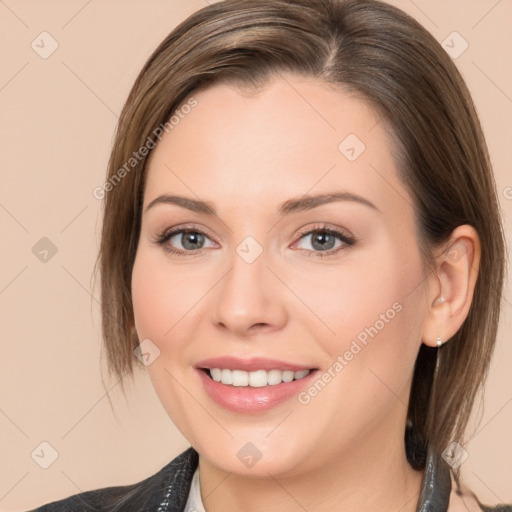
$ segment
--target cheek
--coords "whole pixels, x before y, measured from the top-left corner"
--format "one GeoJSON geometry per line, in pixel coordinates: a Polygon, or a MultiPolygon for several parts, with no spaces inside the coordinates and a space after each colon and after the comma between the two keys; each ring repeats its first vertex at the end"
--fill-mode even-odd
{"type": "Polygon", "coordinates": [[[421,281],[419,263],[413,254],[405,254],[402,250],[393,249],[392,244],[382,242],[378,251],[374,249],[355,252],[336,265],[319,265],[315,268],[301,274],[300,279],[289,270],[287,276],[288,282],[293,282],[293,289],[297,296],[310,310],[306,318],[318,324],[318,334],[325,334],[324,340],[332,339],[333,347],[337,349],[376,323],[379,331],[391,324],[394,319],[400,315],[398,311],[412,298],[410,293],[421,281]]]}
{"type": "Polygon", "coordinates": [[[179,266],[173,267],[165,262],[165,258],[161,256],[143,248],[137,255],[132,274],[132,295],[136,330],[140,338],[150,338],[156,345],[162,345],[165,340],[171,340],[179,329],[179,323],[184,316],[193,309],[193,306],[204,291],[199,278],[185,271],[179,266]]]}
{"type": "Polygon", "coordinates": [[[312,322],[317,324],[317,332],[324,332],[322,336],[317,337],[332,362],[339,361],[338,355],[342,357],[343,374],[350,379],[338,379],[346,392],[348,387],[354,391],[354,396],[360,396],[363,389],[376,396],[382,387],[379,377],[399,394],[410,377],[421,339],[422,311],[424,306],[420,284],[422,280],[420,257],[413,245],[406,251],[390,242],[380,244],[377,258],[374,251],[366,253],[360,250],[357,256],[346,260],[346,264],[336,268],[332,267],[304,278],[297,290],[307,304],[311,304],[315,316],[309,315],[312,322]]]}
{"type": "Polygon", "coordinates": [[[156,343],[171,326],[170,322],[172,319],[168,313],[173,312],[172,296],[169,292],[169,287],[163,275],[147,267],[143,256],[137,258],[134,267],[132,277],[132,296],[136,329],[140,339],[149,338],[156,343]]]}
{"type": "Polygon", "coordinates": [[[179,383],[185,382],[183,370],[188,371],[188,366],[192,358],[188,353],[190,344],[186,329],[194,319],[192,305],[198,301],[197,296],[200,292],[191,277],[165,263],[165,258],[143,247],[138,251],[132,274],[131,286],[136,330],[140,340],[148,338],[157,346],[160,352],[157,358],[146,368],[154,389],[163,407],[176,426],[186,437],[190,435],[186,420],[190,397],[179,383]]]}

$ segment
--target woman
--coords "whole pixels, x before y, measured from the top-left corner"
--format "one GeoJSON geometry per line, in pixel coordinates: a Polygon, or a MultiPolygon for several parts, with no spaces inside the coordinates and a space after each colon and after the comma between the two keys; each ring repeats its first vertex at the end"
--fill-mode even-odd
{"type": "Polygon", "coordinates": [[[95,192],[106,200],[99,263],[101,273],[104,340],[111,372],[120,378],[133,374],[134,363],[147,368],[159,400],[192,446],[156,474],[137,484],[88,491],[42,507],[37,510],[217,511],[244,510],[333,510],[426,511],[489,510],[470,492],[462,492],[459,468],[464,455],[465,430],[475,395],[482,386],[496,338],[505,268],[504,241],[495,187],[485,141],[468,89],[449,56],[426,30],[399,9],[374,0],[227,0],[201,9],[176,28],[155,51],[138,76],[121,115],[105,184],[95,192]]]}

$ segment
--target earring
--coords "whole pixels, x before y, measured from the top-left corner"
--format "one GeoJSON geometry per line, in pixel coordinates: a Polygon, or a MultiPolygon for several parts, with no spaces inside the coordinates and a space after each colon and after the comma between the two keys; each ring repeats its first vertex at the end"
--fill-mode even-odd
{"type": "Polygon", "coordinates": [[[439,366],[439,361],[440,353],[439,348],[441,347],[442,343],[441,337],[439,336],[438,335],[437,342],[437,346],[438,350],[436,352],[435,375],[436,374],[439,366]]]}

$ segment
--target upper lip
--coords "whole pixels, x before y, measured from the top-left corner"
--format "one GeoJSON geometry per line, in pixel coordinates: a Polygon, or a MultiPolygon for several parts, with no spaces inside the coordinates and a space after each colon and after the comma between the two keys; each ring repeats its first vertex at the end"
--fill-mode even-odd
{"type": "Polygon", "coordinates": [[[299,371],[314,369],[312,366],[301,365],[280,360],[260,357],[254,357],[247,359],[242,359],[231,356],[222,356],[199,361],[194,367],[202,369],[208,368],[209,369],[213,368],[239,370],[247,371],[266,370],[268,371],[274,369],[282,370],[299,371]]]}

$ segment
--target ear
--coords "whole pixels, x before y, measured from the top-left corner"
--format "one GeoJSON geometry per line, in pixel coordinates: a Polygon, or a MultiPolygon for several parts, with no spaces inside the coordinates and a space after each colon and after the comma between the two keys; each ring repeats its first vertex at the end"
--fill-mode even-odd
{"type": "Polygon", "coordinates": [[[422,337],[423,343],[433,347],[437,346],[437,340],[439,336],[443,343],[449,340],[460,328],[468,314],[472,301],[480,264],[481,248],[478,233],[471,225],[460,225],[453,231],[448,241],[442,248],[441,254],[436,257],[436,267],[428,279],[428,308],[423,326],[422,337]]]}

